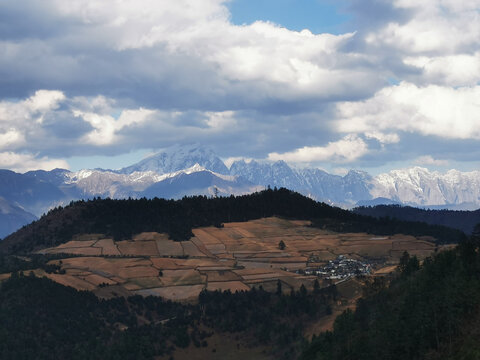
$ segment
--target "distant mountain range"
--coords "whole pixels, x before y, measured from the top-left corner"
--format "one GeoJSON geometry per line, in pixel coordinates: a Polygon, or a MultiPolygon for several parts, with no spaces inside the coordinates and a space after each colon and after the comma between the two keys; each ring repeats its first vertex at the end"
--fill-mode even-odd
{"type": "Polygon", "coordinates": [[[282,161],[268,162],[237,160],[228,168],[218,155],[208,148],[197,144],[185,146],[175,146],[148,157],[137,163],[119,170],[84,170],[73,172],[61,169],[32,171],[22,174],[7,170],[0,170],[0,196],[6,208],[17,211],[8,210],[8,219],[1,223],[7,214],[0,213],[0,235],[14,230],[15,226],[21,226],[33,216],[38,216],[59,205],[64,205],[73,200],[97,197],[126,198],[155,197],[180,198],[186,195],[236,195],[249,193],[268,187],[286,187],[323,202],[348,208],[360,205],[398,204],[419,207],[470,210],[480,208],[480,171],[465,173],[451,170],[444,174],[419,167],[393,171],[373,177],[364,171],[352,170],[344,176],[333,175],[315,168],[297,169],[282,161]]]}

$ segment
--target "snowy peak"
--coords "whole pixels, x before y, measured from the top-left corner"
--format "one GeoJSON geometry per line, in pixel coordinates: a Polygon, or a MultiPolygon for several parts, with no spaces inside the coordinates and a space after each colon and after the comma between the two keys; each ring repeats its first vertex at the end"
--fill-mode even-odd
{"type": "Polygon", "coordinates": [[[209,148],[196,144],[181,146],[174,146],[166,149],[156,154],[150,156],[131,166],[122,169],[118,172],[125,174],[130,174],[137,171],[138,172],[152,171],[161,174],[171,173],[192,167],[197,164],[209,170],[222,174],[229,174],[229,171],[221,159],[209,148]]]}
{"type": "Polygon", "coordinates": [[[394,170],[388,173],[378,175],[373,181],[373,187],[371,193],[374,198],[382,197],[408,204],[425,206],[432,205],[450,205],[468,203],[474,203],[480,206],[480,172],[477,171],[465,173],[460,172],[456,170],[451,170],[443,174],[436,171],[431,172],[427,169],[419,167],[414,167],[401,170],[394,170]]]}

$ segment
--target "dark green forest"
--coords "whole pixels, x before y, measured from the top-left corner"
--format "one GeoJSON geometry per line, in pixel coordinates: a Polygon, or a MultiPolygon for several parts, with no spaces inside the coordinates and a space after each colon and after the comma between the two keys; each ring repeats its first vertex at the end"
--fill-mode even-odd
{"type": "Polygon", "coordinates": [[[148,231],[168,233],[171,238],[177,241],[188,240],[192,235],[192,228],[204,226],[222,226],[223,222],[244,221],[273,216],[298,219],[311,220],[314,226],[340,232],[367,232],[380,235],[403,233],[409,235],[429,235],[435,237],[439,243],[458,243],[466,236],[461,231],[441,226],[417,222],[408,222],[387,218],[378,219],[357,214],[321,203],[289,190],[282,188],[267,190],[249,195],[225,197],[209,197],[201,196],[185,197],[181,200],[149,199],[130,199],[126,200],[98,199],[73,202],[68,206],[55,208],[35,222],[21,229],[0,242],[0,252],[9,253],[27,253],[43,247],[53,247],[70,240],[75,234],[90,233],[100,233],[118,240],[131,238],[135,234],[148,231]]]}
{"type": "Polygon", "coordinates": [[[245,292],[201,292],[197,305],[187,305],[163,300],[158,297],[147,297],[135,296],[127,298],[120,297],[108,300],[101,300],[91,293],[60,285],[48,279],[14,273],[13,277],[0,285],[0,359],[151,359],[155,356],[170,354],[175,347],[184,348],[190,345],[197,347],[206,346],[212,332],[249,334],[253,345],[271,345],[280,359],[293,359],[298,352],[303,340],[302,334],[306,324],[329,313],[330,305],[337,295],[334,286],[309,292],[303,287],[298,291],[287,294],[267,292],[260,288],[245,292]]]}
{"type": "Polygon", "coordinates": [[[449,210],[441,210],[421,209],[407,206],[393,205],[379,205],[371,207],[358,207],[352,210],[354,212],[361,215],[372,216],[378,218],[383,218],[387,217],[394,218],[404,221],[418,221],[430,224],[446,226],[461,230],[467,234],[471,234],[476,224],[480,223],[480,210],[471,211],[449,210]]]}

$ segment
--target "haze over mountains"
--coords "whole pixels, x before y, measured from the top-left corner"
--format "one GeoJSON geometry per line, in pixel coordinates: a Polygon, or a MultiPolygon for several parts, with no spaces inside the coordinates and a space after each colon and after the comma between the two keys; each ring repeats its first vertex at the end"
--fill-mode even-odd
{"type": "Polygon", "coordinates": [[[83,170],[75,172],[59,169],[48,171],[32,171],[22,174],[7,170],[0,170],[0,197],[2,197],[1,228],[0,234],[4,235],[29,222],[55,206],[63,205],[73,200],[97,197],[126,198],[154,197],[175,198],[196,194],[213,195],[247,194],[269,186],[290,188],[316,200],[344,207],[395,203],[419,207],[458,209],[475,209],[480,207],[480,171],[465,173],[451,170],[444,174],[417,167],[389,172],[374,177],[363,171],[352,170],[344,176],[333,175],[319,169],[296,169],[282,161],[268,162],[237,160],[228,168],[218,155],[208,148],[197,144],[185,146],[176,146],[146,158],[137,163],[119,170],[83,170]]]}

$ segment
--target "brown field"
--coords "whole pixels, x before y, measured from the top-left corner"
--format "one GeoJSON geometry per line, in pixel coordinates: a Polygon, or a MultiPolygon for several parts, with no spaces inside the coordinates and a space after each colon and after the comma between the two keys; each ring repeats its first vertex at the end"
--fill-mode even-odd
{"type": "Polygon", "coordinates": [[[287,284],[290,289],[298,290],[301,286],[302,285],[303,285],[308,289],[313,289],[313,284],[316,277],[302,277],[298,276],[300,277],[285,277],[281,278],[281,280],[283,284],[287,284]]]}
{"type": "Polygon", "coordinates": [[[206,281],[206,276],[202,275],[199,271],[193,269],[179,270],[163,270],[163,276],[160,278],[163,285],[166,286],[174,286],[187,285],[204,284],[206,281]]]}
{"type": "Polygon", "coordinates": [[[200,251],[208,257],[212,257],[210,258],[216,257],[211,253],[209,252],[201,240],[195,237],[194,237],[189,240],[200,250],[198,251],[200,251]]]}
{"type": "Polygon", "coordinates": [[[393,250],[402,250],[406,251],[413,250],[430,250],[430,251],[434,249],[435,245],[429,242],[423,241],[414,241],[416,242],[410,241],[411,242],[405,241],[394,241],[393,244],[393,250]]]}
{"type": "Polygon", "coordinates": [[[79,248],[59,249],[54,249],[58,251],[52,251],[52,253],[64,253],[77,255],[94,256],[98,256],[102,255],[102,250],[101,248],[91,247],[87,247],[85,248],[79,248]]]}
{"type": "Polygon", "coordinates": [[[103,283],[110,285],[114,285],[118,283],[117,282],[106,277],[96,274],[90,274],[86,276],[82,279],[84,280],[94,285],[94,286],[98,286],[103,283]]]}
{"type": "Polygon", "coordinates": [[[223,292],[224,291],[229,290],[233,293],[237,291],[246,291],[250,290],[250,287],[240,281],[221,281],[219,282],[209,282],[207,286],[207,290],[212,291],[218,290],[223,292]]]}
{"type": "Polygon", "coordinates": [[[121,241],[116,243],[119,250],[122,255],[145,256],[157,256],[159,255],[157,247],[155,241],[121,241]]]}
{"type": "Polygon", "coordinates": [[[207,229],[209,228],[203,228],[201,229],[195,229],[192,231],[195,237],[201,241],[204,245],[210,245],[221,244],[221,241],[216,238],[210,234],[209,233],[207,229]]]}
{"type": "MultiPolygon", "coordinates": [[[[116,294],[129,294],[133,292],[143,295],[153,294],[175,300],[185,300],[196,296],[203,288],[214,289],[245,290],[252,286],[261,286],[275,292],[278,279],[282,281],[285,290],[298,289],[302,284],[311,289],[315,277],[296,274],[294,270],[303,270],[309,267],[319,267],[341,255],[361,260],[373,259],[380,268],[374,275],[386,274],[392,270],[405,250],[423,259],[440,249],[427,237],[416,238],[399,234],[392,236],[376,236],[364,233],[339,234],[310,227],[310,222],[270,218],[266,218],[247,222],[226,223],[223,228],[209,227],[193,229],[194,236],[190,241],[176,242],[169,239],[167,234],[148,232],[135,235],[132,239],[116,242],[100,234],[85,234],[77,236],[67,243],[54,248],[40,250],[45,253],[71,253],[85,256],[62,259],[62,268],[67,272],[63,275],[57,274],[48,275],[56,281],[80,289],[94,290],[106,297],[116,294]],[[283,251],[277,247],[281,240],[287,245],[283,251]],[[109,285],[99,288],[100,283],[109,285]],[[117,255],[108,259],[107,255],[117,255]],[[160,269],[164,275],[159,276],[160,269]]],[[[1,280],[8,275],[0,275],[1,280]]]]}
{"type": "Polygon", "coordinates": [[[99,240],[105,237],[103,234],[77,234],[79,235],[74,235],[72,239],[74,241],[94,241],[99,240]]]}
{"type": "MultiPolygon", "coordinates": [[[[257,269],[261,270],[261,269],[265,270],[269,269],[273,269],[274,265],[269,263],[263,262],[241,261],[238,261],[238,265],[242,267],[253,269],[257,269]]],[[[280,267],[284,267],[282,266],[277,266],[280,267]]]]}
{"type": "Polygon", "coordinates": [[[127,279],[145,277],[151,277],[158,276],[159,271],[150,265],[148,266],[137,266],[120,268],[118,272],[118,276],[121,278],[127,279]]]}
{"type": "Polygon", "coordinates": [[[175,270],[183,267],[177,263],[176,259],[168,258],[150,258],[151,263],[152,262],[153,266],[159,270],[169,269],[171,270],[175,270]]]}
{"type": "Polygon", "coordinates": [[[389,266],[383,267],[379,269],[374,271],[374,275],[382,276],[391,273],[397,269],[397,265],[393,265],[395,266],[389,266]]]}
{"type": "Polygon", "coordinates": [[[96,286],[88,282],[77,277],[68,275],[50,274],[45,273],[44,276],[54,281],[63,285],[72,287],[78,290],[86,290],[93,291],[96,287],[96,286]]]}
{"type": "Polygon", "coordinates": [[[232,281],[237,281],[242,279],[239,275],[234,273],[231,271],[202,271],[201,274],[206,276],[208,282],[232,281]]]}
{"type": "Polygon", "coordinates": [[[116,245],[112,239],[104,239],[97,241],[94,245],[94,247],[98,247],[102,249],[102,255],[121,255],[121,254],[116,245]]]}
{"type": "Polygon", "coordinates": [[[161,279],[158,276],[154,277],[145,277],[132,279],[131,282],[132,283],[137,285],[139,290],[140,289],[153,288],[160,287],[164,285],[161,279]]]}
{"type": "Polygon", "coordinates": [[[190,257],[206,257],[206,255],[198,249],[196,245],[192,242],[191,241],[188,241],[180,243],[183,249],[183,252],[184,254],[189,256],[190,257]]]}
{"type": "Polygon", "coordinates": [[[163,234],[155,232],[144,232],[133,236],[132,240],[137,241],[150,241],[165,240],[169,240],[169,238],[167,234],[163,234]]]}
{"type": "Polygon", "coordinates": [[[89,247],[93,245],[98,241],[94,240],[91,240],[79,241],[73,240],[63,244],[62,244],[56,247],[57,249],[72,248],[78,248],[89,247]]]}
{"type": "Polygon", "coordinates": [[[144,289],[136,291],[135,293],[144,296],[150,296],[148,295],[158,296],[162,297],[166,299],[176,301],[189,300],[197,298],[200,292],[204,289],[204,285],[191,285],[189,286],[178,286],[162,287],[150,289],[144,289]]]}
{"type": "Polygon", "coordinates": [[[156,240],[156,245],[158,253],[161,256],[180,256],[184,255],[184,251],[182,245],[178,242],[174,242],[173,240],[163,239],[161,240],[156,240]]]}

